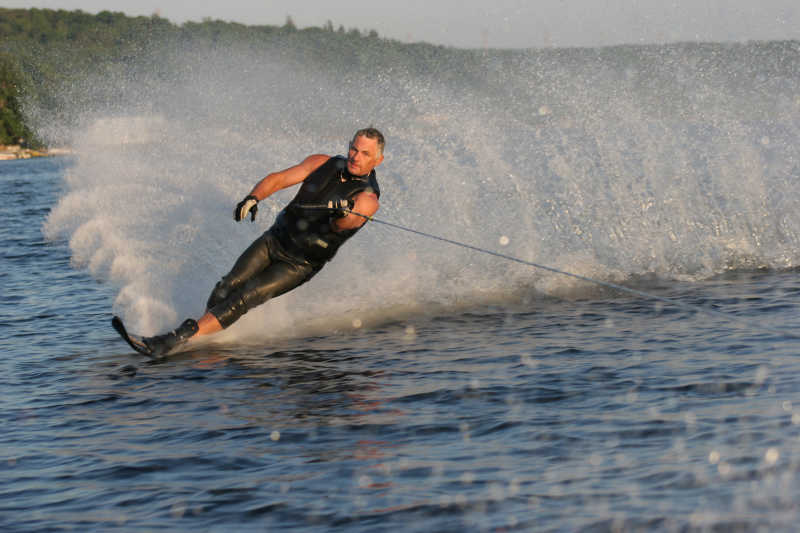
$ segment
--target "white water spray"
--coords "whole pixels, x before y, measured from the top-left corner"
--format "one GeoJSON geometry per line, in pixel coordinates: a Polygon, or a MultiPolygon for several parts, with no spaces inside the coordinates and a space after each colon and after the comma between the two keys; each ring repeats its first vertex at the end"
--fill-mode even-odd
{"type": "MultiPolygon", "coordinates": [[[[382,190],[382,219],[590,277],[619,282],[642,275],[697,280],[734,268],[792,268],[800,264],[800,227],[796,138],[800,104],[787,88],[798,80],[743,80],[736,71],[751,67],[745,58],[715,69],[704,65],[712,54],[702,48],[658,47],[479,55],[459,64],[367,65],[302,63],[278,54],[226,49],[181,54],[178,75],[161,85],[150,78],[144,86],[112,80],[117,98],[110,104],[82,110],[80,125],[69,132],[76,152],[75,164],[68,170],[64,195],[46,222],[48,237],[69,239],[76,265],[120,289],[113,308],[145,335],[171,327],[187,316],[199,316],[211,288],[252,240],[265,230],[295,191],[284,191],[261,203],[256,224],[232,222],[231,209],[265,173],[290,166],[312,152],[342,153],[354,129],[372,124],[387,136],[386,162],[377,170],[382,190]],[[758,99],[764,84],[773,84],[769,103],[758,99]]],[[[573,281],[394,232],[373,224],[363,229],[313,281],[249,313],[225,335],[248,339],[305,332],[310,323],[330,328],[363,325],[378,313],[400,313],[431,304],[449,306],[515,297],[521,292],[562,294],[575,286],[573,281]]]]}

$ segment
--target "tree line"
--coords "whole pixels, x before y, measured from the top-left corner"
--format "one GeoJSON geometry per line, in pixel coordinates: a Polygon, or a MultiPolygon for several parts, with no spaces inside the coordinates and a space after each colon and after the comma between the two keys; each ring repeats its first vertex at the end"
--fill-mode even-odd
{"type": "MultiPolygon", "coordinates": [[[[319,60],[364,49],[362,42],[381,43],[382,48],[396,53],[408,45],[379,38],[375,31],[347,30],[342,26],[335,28],[331,20],[322,27],[298,29],[289,16],[283,26],[252,26],[209,19],[177,25],[159,16],[128,16],[123,13],[106,11],[94,14],[79,11],[0,8],[0,144],[22,144],[33,146],[41,144],[35,133],[35,125],[26,112],[27,107],[59,114],[59,104],[57,96],[61,87],[77,85],[91,73],[119,73],[132,63],[152,60],[153,68],[159,68],[157,58],[167,51],[194,45],[217,46],[238,45],[256,47],[275,46],[277,42],[297,53],[319,60]]],[[[444,48],[420,43],[417,48],[429,51],[444,48]]]]}
{"type": "Polygon", "coordinates": [[[322,27],[298,29],[289,16],[282,26],[252,26],[209,19],[177,25],[159,16],[132,16],[108,11],[92,14],[80,11],[0,8],[0,144],[39,144],[36,135],[49,119],[69,127],[82,110],[114,106],[116,85],[92,83],[98,79],[135,83],[158,90],[183,83],[192,66],[184,64],[187,51],[216,49],[222,53],[253,52],[255,56],[273,54],[302,67],[348,72],[351,78],[369,79],[379,72],[403,73],[397,79],[414,79],[446,86],[454,99],[465,97],[503,102],[517,120],[539,123],[549,117],[534,111],[544,104],[554,114],[599,117],[608,111],[606,101],[612,93],[651,113],[690,121],[709,105],[724,106],[747,121],[775,110],[795,110],[800,104],[796,91],[796,77],[800,69],[800,41],[730,43],[689,43],[630,45],[596,48],[553,48],[522,50],[464,50],[422,43],[405,43],[379,37],[375,31],[348,30],[329,21],[322,27]],[[597,104],[576,110],[575,93],[597,104]]]}

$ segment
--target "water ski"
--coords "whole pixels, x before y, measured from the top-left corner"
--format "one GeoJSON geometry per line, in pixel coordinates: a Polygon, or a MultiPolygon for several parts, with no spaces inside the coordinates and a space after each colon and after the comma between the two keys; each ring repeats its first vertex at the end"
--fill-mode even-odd
{"type": "Polygon", "coordinates": [[[142,354],[151,357],[159,357],[164,356],[187,342],[198,330],[198,323],[193,319],[187,319],[177,328],[167,333],[150,337],[143,337],[128,333],[122,321],[119,317],[115,316],[112,319],[112,326],[133,349],[142,354]]]}
{"type": "Polygon", "coordinates": [[[143,337],[135,335],[129,334],[122,321],[117,315],[112,318],[112,325],[122,338],[136,351],[149,357],[153,357],[157,355],[153,351],[145,342],[143,337]]]}

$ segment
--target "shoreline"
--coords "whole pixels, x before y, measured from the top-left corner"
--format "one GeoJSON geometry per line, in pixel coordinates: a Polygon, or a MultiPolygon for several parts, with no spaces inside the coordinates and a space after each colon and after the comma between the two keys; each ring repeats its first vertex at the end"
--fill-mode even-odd
{"type": "Polygon", "coordinates": [[[0,145],[0,161],[4,161],[56,156],[61,155],[68,155],[72,153],[71,149],[65,148],[37,149],[23,148],[18,145],[0,145]]]}

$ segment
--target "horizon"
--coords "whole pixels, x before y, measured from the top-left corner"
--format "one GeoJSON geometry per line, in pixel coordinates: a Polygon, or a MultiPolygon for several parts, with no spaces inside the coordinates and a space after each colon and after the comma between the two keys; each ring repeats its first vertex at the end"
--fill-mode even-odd
{"type": "Polygon", "coordinates": [[[210,19],[253,26],[283,26],[289,17],[298,29],[324,27],[330,22],[335,28],[356,29],[362,32],[376,31],[381,37],[407,43],[423,42],[457,48],[491,48],[502,49],[556,47],[592,47],[631,44],[657,44],[681,42],[738,42],[800,39],[800,6],[793,0],[767,0],[756,5],[744,0],[710,0],[700,3],[684,0],[677,0],[665,5],[657,0],[608,0],[601,5],[589,0],[539,0],[534,6],[522,0],[499,0],[490,6],[476,0],[440,0],[434,4],[412,0],[401,6],[369,0],[341,0],[334,5],[318,0],[275,0],[266,5],[254,5],[246,0],[230,0],[197,6],[178,0],[7,0],[2,7],[28,9],[35,8],[86,12],[93,15],[102,11],[120,12],[132,17],[156,15],[178,25],[210,19]]]}

